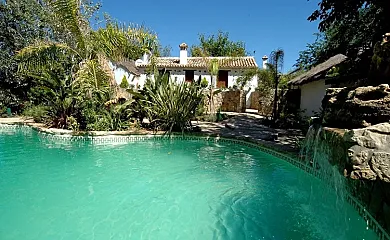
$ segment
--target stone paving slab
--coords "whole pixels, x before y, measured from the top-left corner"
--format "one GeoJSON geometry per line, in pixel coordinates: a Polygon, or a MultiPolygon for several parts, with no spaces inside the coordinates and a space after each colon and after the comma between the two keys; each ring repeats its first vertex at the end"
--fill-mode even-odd
{"type": "Polygon", "coordinates": [[[192,124],[199,127],[201,133],[208,135],[219,136],[223,137],[240,139],[258,143],[266,147],[269,147],[276,150],[288,153],[293,155],[297,155],[299,151],[299,142],[303,140],[304,136],[300,130],[296,130],[274,129],[261,124],[261,116],[247,113],[238,113],[240,114],[235,114],[230,118],[218,123],[194,121],[192,124]]]}

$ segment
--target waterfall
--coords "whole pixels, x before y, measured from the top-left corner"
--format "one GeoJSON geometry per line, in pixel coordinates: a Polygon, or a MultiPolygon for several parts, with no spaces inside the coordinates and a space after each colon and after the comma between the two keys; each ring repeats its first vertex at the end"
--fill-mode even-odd
{"type": "MultiPolygon", "coordinates": [[[[347,154],[348,145],[346,145],[344,140],[343,135],[331,129],[325,129],[318,123],[310,126],[303,145],[300,152],[300,159],[306,166],[305,170],[325,181],[332,189],[336,196],[335,208],[342,210],[342,206],[347,202],[353,206],[366,221],[367,225],[367,229],[372,228],[378,235],[380,239],[390,239],[390,237],[386,231],[370,213],[367,209],[367,203],[363,204],[358,199],[353,196],[357,186],[351,183],[344,175],[345,163],[348,161],[347,154]]],[[[346,223],[349,216],[345,215],[346,223]]],[[[362,192],[361,188],[358,192],[362,192]]]]}
{"type": "Polygon", "coordinates": [[[323,128],[319,125],[311,125],[307,133],[303,147],[301,148],[300,155],[301,160],[310,168],[312,168],[316,176],[317,176],[324,180],[334,189],[338,199],[344,201],[345,195],[347,192],[347,186],[345,178],[341,173],[337,165],[331,165],[334,161],[333,157],[335,156],[334,148],[338,146],[333,145],[338,143],[334,141],[334,137],[330,134],[326,134],[323,128]]]}

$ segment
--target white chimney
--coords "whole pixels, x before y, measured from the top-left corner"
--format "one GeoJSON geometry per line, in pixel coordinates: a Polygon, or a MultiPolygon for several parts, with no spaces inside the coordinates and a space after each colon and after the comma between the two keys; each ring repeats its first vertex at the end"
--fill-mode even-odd
{"type": "Polygon", "coordinates": [[[262,65],[263,69],[267,69],[268,58],[265,54],[262,58],[262,65]]]}
{"type": "Polygon", "coordinates": [[[180,49],[180,64],[187,64],[187,51],[188,45],[185,43],[183,43],[179,45],[180,49]]]}
{"type": "Polygon", "coordinates": [[[142,58],[142,61],[146,64],[148,64],[150,59],[150,52],[148,51],[146,52],[145,52],[142,58]]]}

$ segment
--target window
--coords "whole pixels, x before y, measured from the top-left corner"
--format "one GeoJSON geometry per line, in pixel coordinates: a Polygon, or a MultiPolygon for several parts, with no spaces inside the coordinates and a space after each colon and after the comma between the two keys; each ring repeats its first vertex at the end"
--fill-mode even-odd
{"type": "Polygon", "coordinates": [[[218,73],[217,86],[217,88],[227,88],[228,86],[228,71],[222,70],[221,69],[218,73]]]}
{"type": "Polygon", "coordinates": [[[193,82],[194,80],[194,70],[185,70],[185,81],[188,82],[193,82]]]}

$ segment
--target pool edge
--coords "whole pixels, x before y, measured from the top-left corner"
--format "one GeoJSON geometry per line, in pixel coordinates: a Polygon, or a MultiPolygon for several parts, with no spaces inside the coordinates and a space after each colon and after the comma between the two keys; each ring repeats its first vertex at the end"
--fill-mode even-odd
{"type": "MultiPolygon", "coordinates": [[[[298,168],[308,173],[329,185],[332,185],[331,176],[325,173],[319,172],[310,165],[300,161],[298,157],[288,153],[275,150],[259,141],[255,141],[250,139],[239,139],[232,137],[224,137],[212,135],[205,133],[179,134],[176,133],[168,135],[161,132],[151,134],[151,132],[142,133],[116,134],[111,134],[114,132],[105,132],[108,134],[102,135],[85,134],[81,135],[74,135],[65,130],[60,133],[58,133],[51,131],[47,131],[48,128],[42,128],[23,122],[17,122],[13,123],[0,123],[0,129],[16,129],[19,127],[24,127],[34,130],[49,140],[74,141],[78,141],[83,142],[90,141],[94,143],[108,143],[129,142],[155,140],[170,140],[174,139],[179,140],[201,140],[209,142],[222,142],[231,143],[256,149],[279,158],[288,162],[298,168]]],[[[387,232],[358,200],[349,193],[347,191],[346,198],[347,202],[357,210],[360,216],[366,220],[367,226],[377,234],[379,240],[390,240],[390,236],[387,232]]]]}

